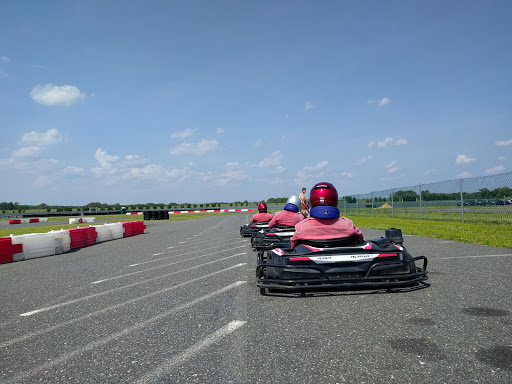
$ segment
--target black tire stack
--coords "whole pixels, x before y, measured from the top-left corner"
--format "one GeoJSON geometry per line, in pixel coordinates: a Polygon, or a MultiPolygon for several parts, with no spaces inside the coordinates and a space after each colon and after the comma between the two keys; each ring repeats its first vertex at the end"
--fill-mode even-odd
{"type": "Polygon", "coordinates": [[[144,211],[144,220],[169,220],[169,215],[168,211],[163,210],[159,210],[157,211],[144,211]]]}

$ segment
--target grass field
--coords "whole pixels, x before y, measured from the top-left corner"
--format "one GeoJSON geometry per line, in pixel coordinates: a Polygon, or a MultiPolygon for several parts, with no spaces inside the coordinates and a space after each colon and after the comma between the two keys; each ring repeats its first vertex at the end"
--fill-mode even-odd
{"type": "MultiPolygon", "coordinates": [[[[419,208],[395,208],[393,214],[394,218],[440,221],[445,221],[462,222],[462,216],[460,207],[449,207],[442,210],[437,207],[423,208],[421,213],[419,208]]],[[[508,224],[512,224],[512,205],[502,207],[477,207],[465,208],[464,215],[464,223],[470,223],[508,224]]],[[[352,208],[346,210],[342,207],[340,207],[341,214],[347,217],[372,217],[372,208],[359,208],[359,210],[352,208]]],[[[381,209],[375,208],[373,211],[373,217],[380,218],[388,218],[392,219],[392,209],[381,209]]]]}
{"type": "Polygon", "coordinates": [[[512,226],[509,224],[498,224],[478,223],[454,221],[439,221],[395,218],[375,217],[346,216],[352,220],[357,227],[381,230],[392,227],[399,228],[406,234],[464,242],[469,243],[486,245],[504,248],[512,248],[512,226]]]}

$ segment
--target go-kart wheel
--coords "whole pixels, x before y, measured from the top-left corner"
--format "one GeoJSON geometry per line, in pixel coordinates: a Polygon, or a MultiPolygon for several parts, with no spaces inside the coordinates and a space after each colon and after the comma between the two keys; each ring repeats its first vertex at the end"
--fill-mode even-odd
{"type": "Polygon", "coordinates": [[[261,295],[265,296],[266,294],[266,289],[264,288],[260,288],[259,291],[260,291],[260,295],[261,295]]]}

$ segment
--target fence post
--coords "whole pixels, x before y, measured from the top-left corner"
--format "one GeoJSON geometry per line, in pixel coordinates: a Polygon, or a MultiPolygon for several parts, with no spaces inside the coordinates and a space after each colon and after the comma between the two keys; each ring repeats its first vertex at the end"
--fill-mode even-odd
{"type": "Polygon", "coordinates": [[[419,197],[420,213],[420,220],[422,220],[422,186],[420,182],[419,187],[419,197]]]}
{"type": "Polygon", "coordinates": [[[394,190],[391,190],[391,199],[392,205],[391,203],[392,211],[392,218],[394,218],[394,190]]]}
{"type": "Polygon", "coordinates": [[[463,223],[464,221],[464,208],[463,191],[463,179],[461,178],[459,179],[460,185],[460,193],[461,211],[461,219],[463,223]]]}
{"type": "Polygon", "coordinates": [[[372,192],[371,206],[372,218],[374,215],[374,193],[372,192]]]}
{"type": "Polygon", "coordinates": [[[357,197],[359,197],[357,194],[356,201],[356,215],[359,216],[359,206],[358,201],[359,203],[359,198],[357,197]]]}
{"type": "Polygon", "coordinates": [[[347,197],[345,197],[344,200],[344,214],[346,217],[347,213],[347,197]]]}

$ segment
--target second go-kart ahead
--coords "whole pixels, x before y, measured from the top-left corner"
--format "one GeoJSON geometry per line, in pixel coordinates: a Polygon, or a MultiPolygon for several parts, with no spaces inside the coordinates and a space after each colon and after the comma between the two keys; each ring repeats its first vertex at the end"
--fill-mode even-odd
{"type": "Polygon", "coordinates": [[[277,227],[264,229],[257,232],[252,236],[251,241],[251,245],[256,251],[260,251],[269,250],[275,248],[290,248],[290,239],[293,235],[295,231],[295,226],[275,226],[277,227]]]}
{"type": "Polygon", "coordinates": [[[321,290],[325,291],[351,287],[385,288],[394,287],[412,286],[427,279],[427,260],[425,256],[412,257],[403,246],[401,229],[391,228],[385,231],[385,237],[372,240],[361,241],[353,237],[341,239],[327,240],[305,241],[293,248],[278,248],[258,253],[256,273],[258,287],[263,296],[267,291],[283,293],[314,291],[321,290]]]}
{"type": "Polygon", "coordinates": [[[257,221],[251,224],[247,224],[240,227],[240,235],[243,237],[251,237],[259,231],[263,229],[268,228],[268,225],[269,221],[257,221]]]}

